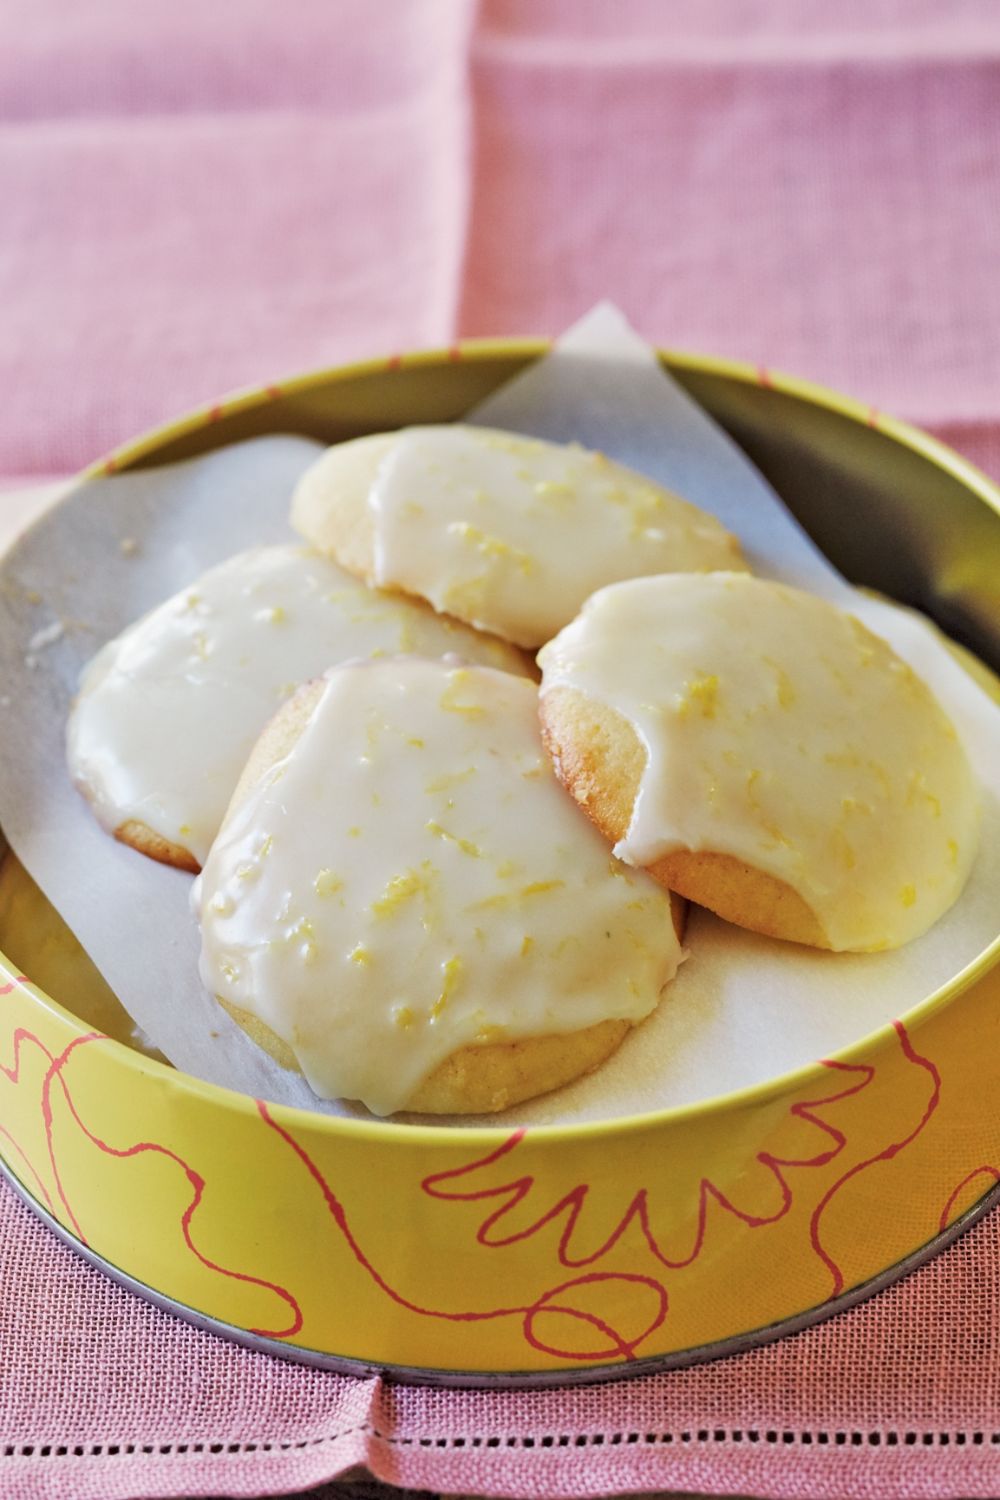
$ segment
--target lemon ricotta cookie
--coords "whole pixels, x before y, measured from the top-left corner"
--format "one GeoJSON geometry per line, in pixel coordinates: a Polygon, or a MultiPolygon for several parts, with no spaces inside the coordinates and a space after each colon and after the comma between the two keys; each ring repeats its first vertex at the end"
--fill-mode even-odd
{"type": "Polygon", "coordinates": [[[834,950],[870,951],[898,947],[928,929],[957,899],[978,846],[979,792],[956,730],[926,685],[888,646],[848,613],[797,589],[739,574],[645,578],[607,588],[588,601],[579,617],[540,653],[542,726],[560,778],[624,860],[729,920],[762,933],[834,950]]]}
{"type": "Polygon", "coordinates": [[[344,659],[414,652],[437,657],[448,653],[516,672],[530,670],[519,652],[413,600],[369,589],[328,559],[298,544],[251,549],[212,569],[108,643],[85,669],[68,724],[68,759],[72,776],[107,831],[152,857],[194,872],[203,862],[254,741],[277,707],[303,682],[344,659]]]}
{"type": "Polygon", "coordinates": [[[346,442],[329,449],[305,472],[293,496],[292,525],[310,542],[371,583],[420,595],[435,607],[529,649],[537,647],[568,623],[592,591],[618,580],[651,573],[742,568],[738,544],[716,519],[640,474],[576,444],[561,445],[500,431],[457,424],[415,427],[346,442]]]}
{"type": "Polygon", "coordinates": [[[563,1084],[599,1065],[655,1006],[682,957],[667,893],[646,875],[620,864],[559,786],[540,739],[534,684],[491,669],[412,659],[342,666],[303,688],[273,718],[253,752],[192,897],[202,933],[201,980],[252,1037],[285,1067],[302,1071],[317,1096],[361,1101],[375,1113],[491,1113],[563,1084]]]}

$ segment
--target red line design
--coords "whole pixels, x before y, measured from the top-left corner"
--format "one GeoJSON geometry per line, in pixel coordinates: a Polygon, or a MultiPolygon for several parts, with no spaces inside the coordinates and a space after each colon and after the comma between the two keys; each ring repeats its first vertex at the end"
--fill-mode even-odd
{"type": "Polygon", "coordinates": [[[12,1061],[9,1066],[0,1061],[0,1073],[4,1074],[11,1083],[16,1084],[20,1083],[20,1072],[22,1044],[26,1042],[34,1043],[51,1062],[53,1054],[46,1048],[34,1034],[23,1028],[17,1028],[12,1035],[13,1050],[12,1061]]]}
{"type": "Polygon", "coordinates": [[[319,1188],[332,1218],[344,1237],[354,1257],[381,1290],[400,1306],[422,1315],[460,1321],[477,1321],[487,1318],[505,1316],[523,1310],[513,1306],[496,1309],[487,1313],[476,1312],[454,1313],[431,1310],[411,1301],[392,1287],[378,1271],[362,1249],[351,1230],[344,1208],[330,1187],[320,1169],[306,1150],[271,1114],[266,1102],[259,1099],[255,1101],[261,1118],[292,1150],[302,1163],[319,1188]]]}
{"type": "Polygon", "coordinates": [[[759,385],[765,389],[773,389],[773,381],[770,371],[762,364],[757,366],[757,377],[759,385]]]}
{"type": "Polygon", "coordinates": [[[49,1211],[55,1213],[53,1201],[48,1190],[24,1149],[7,1128],[0,1123],[0,1136],[4,1136],[11,1146],[15,1150],[34,1180],[40,1193],[44,1198],[49,1211]]]}
{"type": "Polygon", "coordinates": [[[395,353],[387,357],[386,364],[386,369],[390,371],[397,371],[401,368],[402,362],[402,357],[400,353],[395,353]]]}
{"type": "Polygon", "coordinates": [[[869,406],[867,416],[867,426],[874,429],[878,427],[879,417],[879,412],[877,408],[873,406],[869,406]]]}
{"type": "Polygon", "coordinates": [[[65,1063],[78,1046],[104,1039],[101,1033],[87,1033],[72,1040],[57,1058],[45,1048],[51,1062],[42,1083],[42,1111],[51,1168],[59,1197],[78,1237],[84,1245],[89,1247],[89,1243],[69,1202],[62,1180],[55,1154],[53,1131],[53,1115],[51,1095],[53,1082],[58,1079],[67,1103],[79,1128],[84,1129],[75,1109],[62,1073],[65,1063]]]}
{"type": "MultiPolygon", "coordinates": [[[[0,1061],[0,1071],[15,1085],[20,1082],[21,1048],[24,1042],[34,1042],[51,1061],[51,1054],[31,1032],[19,1027],[13,1034],[13,1053],[10,1068],[0,1061]]],[[[0,1125],[0,1132],[15,1150],[34,1180],[50,1211],[55,1212],[53,1200],[40,1174],[22,1146],[5,1126],[0,1125]]],[[[0,997],[8,995],[28,981],[26,976],[20,975],[0,988],[0,997]]]]}
{"type": "Polygon", "coordinates": [[[572,1357],[591,1360],[606,1359],[614,1353],[627,1362],[635,1358],[637,1345],[651,1335],[665,1320],[669,1306],[667,1290],[654,1279],[637,1273],[615,1272],[596,1272],[569,1280],[545,1293],[526,1311],[525,1336],[531,1346],[559,1358],[572,1357]],[[638,1339],[627,1340],[605,1320],[594,1314],[554,1300],[563,1292],[575,1290],[581,1286],[607,1282],[631,1282],[653,1290],[656,1297],[656,1310],[652,1319],[638,1339]],[[556,1313],[589,1324],[605,1335],[608,1344],[593,1349],[568,1351],[559,1346],[546,1343],[535,1331],[541,1314],[556,1313]]]}
{"type": "MultiPolygon", "coordinates": [[[[857,1094],[871,1085],[876,1073],[872,1065],[830,1063],[829,1068],[860,1076],[835,1093],[793,1104],[789,1113],[822,1131],[829,1144],[809,1157],[784,1158],[763,1150],[755,1160],[769,1172],[780,1189],[780,1201],[775,1211],[763,1214],[743,1210],[707,1177],[700,1182],[698,1218],[692,1247],[676,1259],[667,1254],[657,1241],[650,1222],[648,1190],[641,1187],[605,1241],[589,1253],[576,1252],[573,1242],[592,1185],[581,1182],[526,1227],[499,1234],[502,1219],[514,1212],[535,1188],[536,1179],[528,1173],[496,1186],[456,1188],[450,1185],[513,1154],[526,1136],[524,1129],[517,1130],[489,1153],[459,1167],[428,1175],[420,1184],[426,1195],[440,1200],[473,1202],[501,1199],[499,1205],[480,1223],[475,1240],[486,1248],[500,1249],[530,1238],[565,1215],[557,1250],[558,1263],[569,1270],[592,1266],[611,1251],[635,1220],[649,1252],[664,1267],[673,1271],[690,1265],[702,1254],[710,1200],[752,1229],[772,1224],[785,1216],[792,1206],[792,1192],[785,1173],[794,1168],[820,1168],[834,1159],[846,1145],[846,1135],[815,1112],[857,1094]]],[[[668,1291],[657,1278],[630,1272],[593,1271],[550,1288],[529,1304],[475,1311],[448,1311],[426,1307],[397,1291],[374,1265],[353,1234],[345,1209],[304,1147],[273,1118],[265,1102],[257,1101],[261,1117],[293,1150],[321,1191],[328,1209],[357,1263],[394,1303],[418,1315],[466,1323],[521,1315],[523,1336],[532,1347],[557,1357],[582,1359],[635,1358],[638,1346],[660,1326],[668,1314],[668,1291]],[[637,1337],[627,1338],[601,1317],[560,1300],[565,1292],[610,1281],[636,1283],[653,1294],[656,1304],[648,1324],[637,1337]],[[607,1341],[607,1345],[584,1352],[561,1348],[542,1337],[538,1326],[545,1313],[555,1313],[592,1325],[607,1341]]]]}
{"type": "Polygon", "coordinates": [[[675,1259],[667,1254],[656,1239],[650,1222],[648,1189],[641,1187],[604,1243],[588,1254],[573,1254],[572,1242],[585,1203],[592,1190],[590,1184],[579,1184],[527,1227],[502,1236],[492,1234],[504,1217],[514,1212],[535,1187],[535,1178],[527,1175],[497,1186],[461,1191],[446,1190],[438,1184],[458,1179],[496,1162],[515,1148],[525,1134],[519,1130],[491,1154],[476,1161],[425,1178],[420,1186],[429,1196],[450,1201],[474,1201],[502,1197],[506,1200],[482,1222],[476,1236],[478,1243],[497,1249],[531,1237],[565,1213],[566,1219],[558,1244],[558,1261],[566,1267],[588,1266],[608,1254],[635,1219],[650,1252],[666,1269],[677,1270],[690,1266],[701,1254],[707,1229],[708,1206],[711,1200],[752,1229],[776,1223],[788,1213],[794,1199],[784,1171],[794,1168],[817,1168],[830,1163],[846,1144],[845,1134],[816,1115],[816,1109],[853,1096],[870,1085],[876,1071],[868,1065],[826,1064],[833,1068],[862,1075],[858,1081],[834,1094],[793,1104],[789,1113],[818,1128],[832,1141],[832,1145],[808,1158],[781,1158],[765,1150],[754,1159],[773,1175],[782,1195],[776,1212],[756,1215],[739,1207],[707,1177],[699,1183],[699,1204],[694,1239],[690,1250],[675,1259]]]}
{"type": "MultiPolygon", "coordinates": [[[[261,1119],[291,1148],[319,1188],[324,1202],[355,1260],[380,1290],[397,1305],[420,1316],[460,1323],[474,1323],[519,1316],[524,1338],[531,1347],[558,1358],[607,1359],[617,1357],[633,1361],[639,1345],[661,1325],[668,1311],[667,1291],[655,1278],[631,1272],[598,1272],[564,1281],[529,1303],[478,1310],[455,1311],[428,1307],[408,1298],[389,1283],[366,1254],[351,1229],[346,1212],[310,1154],[271,1114],[265,1101],[256,1100],[261,1119]],[[651,1318],[637,1335],[628,1337],[591,1312],[555,1301],[563,1294],[584,1286],[610,1282],[634,1284],[652,1293],[654,1310],[651,1318]],[[584,1352],[562,1348],[540,1337],[536,1326],[545,1314],[557,1313],[588,1324],[607,1336],[607,1345],[584,1352]]],[[[518,1144],[525,1132],[518,1131],[489,1158],[493,1160],[518,1144]]]]}
{"type": "Polygon", "coordinates": [[[264,391],[267,397],[272,400],[278,400],[282,398],[283,393],[280,387],[274,384],[269,384],[264,387],[264,391]]]}
{"type": "MultiPolygon", "coordinates": [[[[10,1067],[0,1062],[0,1072],[15,1086],[21,1082],[21,1065],[23,1044],[30,1042],[36,1046],[48,1060],[49,1067],[43,1080],[42,1109],[50,1165],[57,1190],[64,1208],[82,1242],[87,1243],[65,1195],[60,1178],[53,1150],[51,1108],[48,1096],[51,1075],[57,1062],[53,1054],[38,1037],[24,1028],[17,1028],[12,1035],[13,1051],[10,1067]]],[[[41,1177],[18,1142],[13,1142],[23,1160],[27,1163],[35,1180],[41,1183],[41,1177]]],[[[47,1190],[43,1189],[49,1207],[54,1209],[53,1201],[47,1190]]],[[[12,984],[4,988],[3,993],[10,993],[16,986],[12,984]]],[[[13,1140],[6,1128],[3,1133],[13,1140]]],[[[77,1038],[83,1041],[90,1038],[77,1038]]]]}
{"type": "Polygon", "coordinates": [[[104,473],[108,476],[112,476],[118,471],[119,465],[117,459],[113,457],[109,457],[104,463],[103,468],[104,473]]]}
{"type": "Polygon", "coordinates": [[[810,1224],[810,1237],[813,1249],[830,1273],[832,1283],[831,1298],[840,1294],[844,1290],[845,1279],[842,1271],[824,1247],[820,1234],[820,1226],[823,1215],[831,1202],[849,1181],[878,1162],[891,1160],[920,1135],[936,1110],[940,1101],[941,1083],[940,1073],[932,1061],[920,1055],[914,1050],[905,1027],[901,1021],[895,1020],[893,1024],[906,1060],[927,1072],[932,1082],[932,1090],[922,1115],[916,1126],[904,1137],[871,1156],[855,1164],[834,1182],[814,1209],[810,1224]]]}
{"type": "Polygon", "coordinates": [[[462,352],[460,344],[452,344],[448,350],[448,359],[452,362],[459,362],[462,358],[462,352]]]}
{"type": "Polygon", "coordinates": [[[212,424],[217,422],[222,418],[223,412],[222,405],[216,404],[209,408],[206,414],[206,419],[207,423],[212,424]]]}
{"type": "MultiPolygon", "coordinates": [[[[181,1229],[187,1249],[206,1268],[228,1278],[256,1285],[273,1292],[291,1309],[292,1319],[288,1326],[278,1329],[257,1328],[249,1330],[265,1337],[284,1338],[292,1336],[302,1328],[303,1317],[298,1302],[287,1289],[266,1279],[224,1267],[203,1254],[193,1241],[192,1221],[204,1195],[205,1179],[182,1158],[165,1146],[152,1142],[138,1142],[127,1148],[116,1148],[100,1138],[83,1123],[63,1074],[64,1067],[76,1048],[94,1041],[107,1040],[100,1032],[76,1036],[59,1055],[55,1056],[36,1035],[19,1027],[13,1034],[13,1060],[10,1067],[0,1062],[0,1071],[13,1083],[19,1083],[23,1044],[30,1042],[39,1048],[50,1062],[42,1083],[42,1112],[51,1169],[58,1196],[77,1237],[86,1247],[89,1243],[67,1197],[56,1159],[53,1134],[52,1086],[58,1081],[73,1119],[79,1129],[102,1153],[120,1159],[135,1156],[147,1151],[165,1155],[183,1170],[192,1189],[192,1197],[181,1217],[181,1229]]],[[[55,1212],[53,1199],[23,1149],[4,1127],[0,1125],[0,1133],[10,1140],[40,1188],[48,1207],[55,1212]]],[[[9,993],[23,981],[23,977],[0,989],[0,995],[9,993]]]]}
{"type": "Polygon", "coordinates": [[[992,1165],[984,1164],[971,1171],[955,1188],[949,1197],[942,1211],[939,1222],[939,1228],[942,1232],[949,1226],[956,1203],[965,1189],[980,1176],[985,1177],[995,1183],[1000,1182],[1000,1169],[992,1165]]]}
{"type": "MultiPolygon", "coordinates": [[[[91,1033],[74,1039],[51,1064],[43,1083],[43,1110],[54,1172],[57,1166],[51,1148],[51,1088],[54,1081],[59,1080],[68,1107],[78,1128],[102,1153],[117,1159],[127,1159],[149,1152],[161,1155],[174,1162],[184,1173],[192,1190],[192,1197],[181,1217],[180,1224],[185,1244],[192,1255],[208,1269],[230,1279],[261,1287],[275,1293],[292,1311],[292,1321],[288,1326],[274,1329],[254,1328],[250,1331],[263,1337],[288,1338],[300,1331],[303,1321],[302,1309],[289,1290],[269,1280],[223,1266],[201,1252],[194,1242],[191,1229],[192,1220],[202,1200],[206,1183],[204,1177],[174,1151],[158,1142],[139,1141],[125,1148],[114,1147],[91,1131],[82,1120],[61,1072],[76,1049],[93,1041],[107,1040],[98,1033],[91,1033]]],[[[61,1182],[56,1171],[56,1180],[59,1193],[83,1243],[87,1243],[68,1204],[61,1182]]]]}

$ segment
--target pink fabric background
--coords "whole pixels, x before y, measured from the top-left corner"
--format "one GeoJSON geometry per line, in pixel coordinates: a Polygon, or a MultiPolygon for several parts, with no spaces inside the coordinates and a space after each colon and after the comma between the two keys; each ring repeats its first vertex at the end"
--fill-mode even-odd
{"type": "MultiPolygon", "coordinates": [[[[352,357],[491,333],[556,332],[601,297],[615,298],[648,338],[800,372],[928,426],[1000,476],[1000,7],[984,0],[481,0],[174,0],[160,7],[127,0],[5,0],[0,28],[0,477],[9,483],[69,472],[144,427],[237,386],[352,357]]],[[[394,1482],[507,1495],[585,1495],[668,1487],[762,1495],[995,1495],[1000,1492],[999,1224],[996,1218],[906,1285],[824,1328],[738,1361],[607,1389],[539,1395],[428,1394],[336,1379],[238,1352],[152,1312],[79,1265],[0,1191],[0,1495],[19,1500],[274,1492],[311,1485],[361,1461],[394,1482]]]]}
{"type": "Polygon", "coordinates": [[[863,400],[944,431],[996,467],[1000,400],[1000,12],[986,0],[534,0],[232,0],[180,0],[137,8],[131,0],[5,0],[0,32],[0,474],[67,473],[143,427],[237,386],[360,355],[490,333],[556,332],[602,297],[614,297],[649,339],[771,364],[847,389],[863,400]]]}

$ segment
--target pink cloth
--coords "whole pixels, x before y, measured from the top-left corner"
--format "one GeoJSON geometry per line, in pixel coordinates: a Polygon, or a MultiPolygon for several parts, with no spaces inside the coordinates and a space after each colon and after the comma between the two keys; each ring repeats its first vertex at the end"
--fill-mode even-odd
{"type": "Polygon", "coordinates": [[[0,474],[67,473],[141,429],[232,388],[359,355],[489,333],[557,332],[601,297],[613,297],[650,339],[745,358],[836,384],[877,406],[938,427],[996,467],[1000,379],[1000,10],[981,0],[617,0],[293,0],[177,0],[137,11],[131,0],[7,0],[0,63],[0,474]]]}
{"type": "MultiPolygon", "coordinates": [[[[615,298],[648,338],[804,373],[930,426],[1000,476],[1000,8],[983,0],[545,0],[216,0],[138,7],[130,0],[7,0],[0,57],[0,473],[10,478],[68,472],[136,431],[237,386],[352,357],[490,333],[556,332],[601,297],[615,298]]],[[[361,1462],[394,1482],[505,1495],[594,1495],[663,1487],[776,1496],[996,1495],[1000,1490],[999,1220],[995,1218],[903,1287],[821,1329],[737,1361],[620,1386],[540,1395],[439,1394],[334,1378],[243,1353],[153,1312],[81,1266],[0,1192],[0,1494],[13,1500],[268,1493],[311,1485],[361,1462]]]]}

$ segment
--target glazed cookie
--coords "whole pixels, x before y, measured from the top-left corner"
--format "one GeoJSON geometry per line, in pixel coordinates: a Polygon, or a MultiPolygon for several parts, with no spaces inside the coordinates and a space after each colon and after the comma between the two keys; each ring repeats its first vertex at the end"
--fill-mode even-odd
{"type": "Polygon", "coordinates": [[[437,657],[449,653],[519,673],[531,670],[515,649],[434,612],[420,602],[371,590],[326,558],[299,545],[254,548],[214,568],[107,644],[86,668],[67,728],[70,772],[104,827],[127,843],[156,859],[196,872],[203,862],[253,743],[276,708],[301,682],[348,658],[415,652],[437,657]]]}
{"type": "Polygon", "coordinates": [[[253,1038],[284,1066],[301,1070],[319,1097],[360,1100],[376,1113],[491,1113],[560,1085],[598,1066],[654,1007],[682,957],[667,893],[648,877],[619,863],[558,785],[540,740],[534,684],[490,669],[410,659],[343,666],[301,689],[274,717],[254,749],[193,896],[202,931],[201,979],[253,1038]]]}
{"type": "Polygon", "coordinates": [[[647,869],[660,883],[738,924],[767,935],[836,950],[872,951],[900,946],[928,929],[956,900],[970,868],[978,841],[979,793],[956,731],[928,688],[892,650],[848,613],[799,590],[740,574],[668,575],[615,585],[594,595],[577,619],[541,652],[543,732],[561,779],[626,862],[647,869]]]}
{"type": "Polygon", "coordinates": [[[369,582],[419,595],[439,609],[527,648],[537,647],[570,621],[593,590],[624,578],[668,571],[734,570],[743,566],[738,544],[716,519],[635,472],[579,446],[555,444],[495,430],[457,425],[411,428],[337,444],[318,459],[300,480],[293,499],[292,524],[308,541],[369,582]]]}

